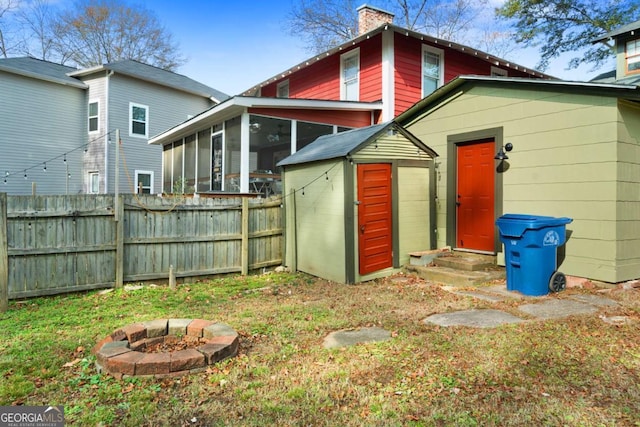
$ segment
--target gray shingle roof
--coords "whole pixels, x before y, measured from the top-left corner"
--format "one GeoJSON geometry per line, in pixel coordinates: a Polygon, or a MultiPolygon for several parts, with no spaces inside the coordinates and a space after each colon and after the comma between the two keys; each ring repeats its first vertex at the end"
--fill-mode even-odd
{"type": "Polygon", "coordinates": [[[180,90],[208,97],[212,97],[218,102],[222,102],[230,97],[226,94],[183,75],[179,74],[133,60],[123,60],[106,64],[91,69],[81,70],[70,75],[77,76],[86,75],[99,70],[112,70],[119,73],[180,90]]]}
{"type": "Polygon", "coordinates": [[[400,131],[415,144],[421,148],[431,156],[436,157],[436,153],[408,132],[400,127],[393,121],[333,134],[321,136],[311,143],[290,156],[279,162],[276,166],[283,166],[299,164],[345,157],[358,151],[363,145],[372,140],[392,127],[400,131]]]}
{"type": "Polygon", "coordinates": [[[0,59],[0,70],[29,77],[49,81],[55,83],[74,86],[80,88],[87,88],[85,84],[77,79],[69,76],[68,73],[76,71],[75,68],[54,63],[29,57],[17,57],[13,58],[4,58],[0,59]]]}
{"type": "Polygon", "coordinates": [[[640,20],[638,21],[632,22],[603,35],[593,40],[593,43],[599,42],[611,38],[624,34],[631,31],[640,30],[640,20]]]}

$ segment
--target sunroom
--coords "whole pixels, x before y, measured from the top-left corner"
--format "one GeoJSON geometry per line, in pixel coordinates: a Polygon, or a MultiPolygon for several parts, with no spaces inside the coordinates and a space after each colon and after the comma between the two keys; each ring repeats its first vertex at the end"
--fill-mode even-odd
{"type": "Polygon", "coordinates": [[[267,197],[281,192],[281,178],[276,166],[278,162],[323,135],[336,133],[377,123],[382,104],[376,102],[372,103],[249,97],[234,97],[150,139],[149,144],[163,145],[163,193],[208,194],[224,193],[249,194],[267,197]]]}

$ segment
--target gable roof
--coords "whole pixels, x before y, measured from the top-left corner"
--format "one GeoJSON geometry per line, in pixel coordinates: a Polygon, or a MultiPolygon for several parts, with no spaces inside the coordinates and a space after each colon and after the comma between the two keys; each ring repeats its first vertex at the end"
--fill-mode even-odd
{"type": "Polygon", "coordinates": [[[465,89],[469,86],[478,85],[498,85],[502,87],[510,87],[540,91],[547,90],[562,92],[580,93],[614,97],[636,101],[640,101],[640,86],[629,84],[594,82],[580,82],[509,77],[498,77],[467,75],[457,77],[418,102],[396,117],[395,121],[404,126],[422,117],[429,112],[437,109],[446,104],[449,98],[453,98],[464,93],[465,89]]]}
{"type": "Polygon", "coordinates": [[[431,36],[391,24],[384,24],[369,32],[365,33],[342,44],[310,58],[246,90],[242,95],[250,95],[262,87],[286,77],[291,74],[309,66],[316,62],[352,47],[376,35],[386,31],[394,31],[395,33],[432,43],[443,48],[448,48],[456,50],[465,54],[483,59],[497,66],[501,66],[527,73],[534,77],[546,79],[556,79],[555,77],[525,66],[520,65],[468,46],[431,36]]]}
{"type": "Polygon", "coordinates": [[[617,29],[607,33],[593,40],[592,43],[600,42],[609,39],[624,35],[634,35],[635,31],[640,30],[640,20],[625,25],[617,29]]]}
{"type": "Polygon", "coordinates": [[[209,98],[219,103],[230,97],[226,94],[183,75],[179,74],[133,60],[122,60],[71,72],[69,76],[80,78],[101,71],[111,71],[175,89],[209,98]]]}
{"type": "Polygon", "coordinates": [[[358,151],[364,146],[389,130],[393,129],[399,132],[420,149],[428,154],[433,158],[438,157],[437,153],[425,145],[417,138],[393,121],[338,133],[321,136],[314,141],[290,156],[280,161],[276,166],[286,166],[339,158],[345,158],[358,151]]]}
{"type": "Polygon", "coordinates": [[[30,57],[16,57],[12,58],[0,58],[0,70],[18,75],[50,82],[58,84],[71,86],[79,88],[86,89],[88,86],[79,80],[69,76],[68,73],[75,71],[75,68],[66,66],[59,64],[30,57]]]}

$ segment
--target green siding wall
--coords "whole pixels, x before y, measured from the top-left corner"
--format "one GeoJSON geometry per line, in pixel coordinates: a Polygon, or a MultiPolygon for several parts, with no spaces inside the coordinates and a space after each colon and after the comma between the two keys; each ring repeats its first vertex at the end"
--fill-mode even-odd
{"type": "Polygon", "coordinates": [[[284,193],[286,212],[286,264],[290,267],[295,266],[296,270],[342,283],[346,282],[345,237],[345,196],[343,162],[339,160],[332,162],[326,162],[290,167],[284,172],[284,193]],[[301,193],[304,186],[304,195],[301,193]]]}
{"type": "MultiPolygon", "coordinates": [[[[443,202],[450,192],[447,186],[447,174],[456,172],[447,170],[447,140],[449,136],[493,128],[503,128],[503,143],[512,142],[514,148],[505,164],[508,168],[502,173],[503,213],[524,213],[571,217],[575,221],[567,227],[569,238],[565,248],[559,251],[560,268],[564,273],[609,282],[618,282],[639,277],[640,245],[637,240],[640,230],[640,198],[637,182],[640,178],[639,109],[626,104],[618,105],[618,99],[611,97],[484,86],[475,86],[447,104],[407,126],[408,130],[441,154],[437,171],[437,195],[443,202]],[[630,233],[626,239],[620,235],[630,233]]],[[[447,203],[437,203],[438,247],[447,246],[447,214],[447,203]]]]}

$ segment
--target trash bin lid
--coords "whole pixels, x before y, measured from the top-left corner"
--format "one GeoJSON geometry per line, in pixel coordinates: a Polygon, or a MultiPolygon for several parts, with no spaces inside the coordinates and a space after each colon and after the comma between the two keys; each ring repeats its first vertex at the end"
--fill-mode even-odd
{"type": "Polygon", "coordinates": [[[496,220],[496,224],[498,227],[501,234],[505,236],[516,237],[521,237],[526,230],[535,230],[547,227],[565,225],[574,221],[570,218],[566,217],[560,217],[544,216],[525,214],[505,214],[496,220]]]}

